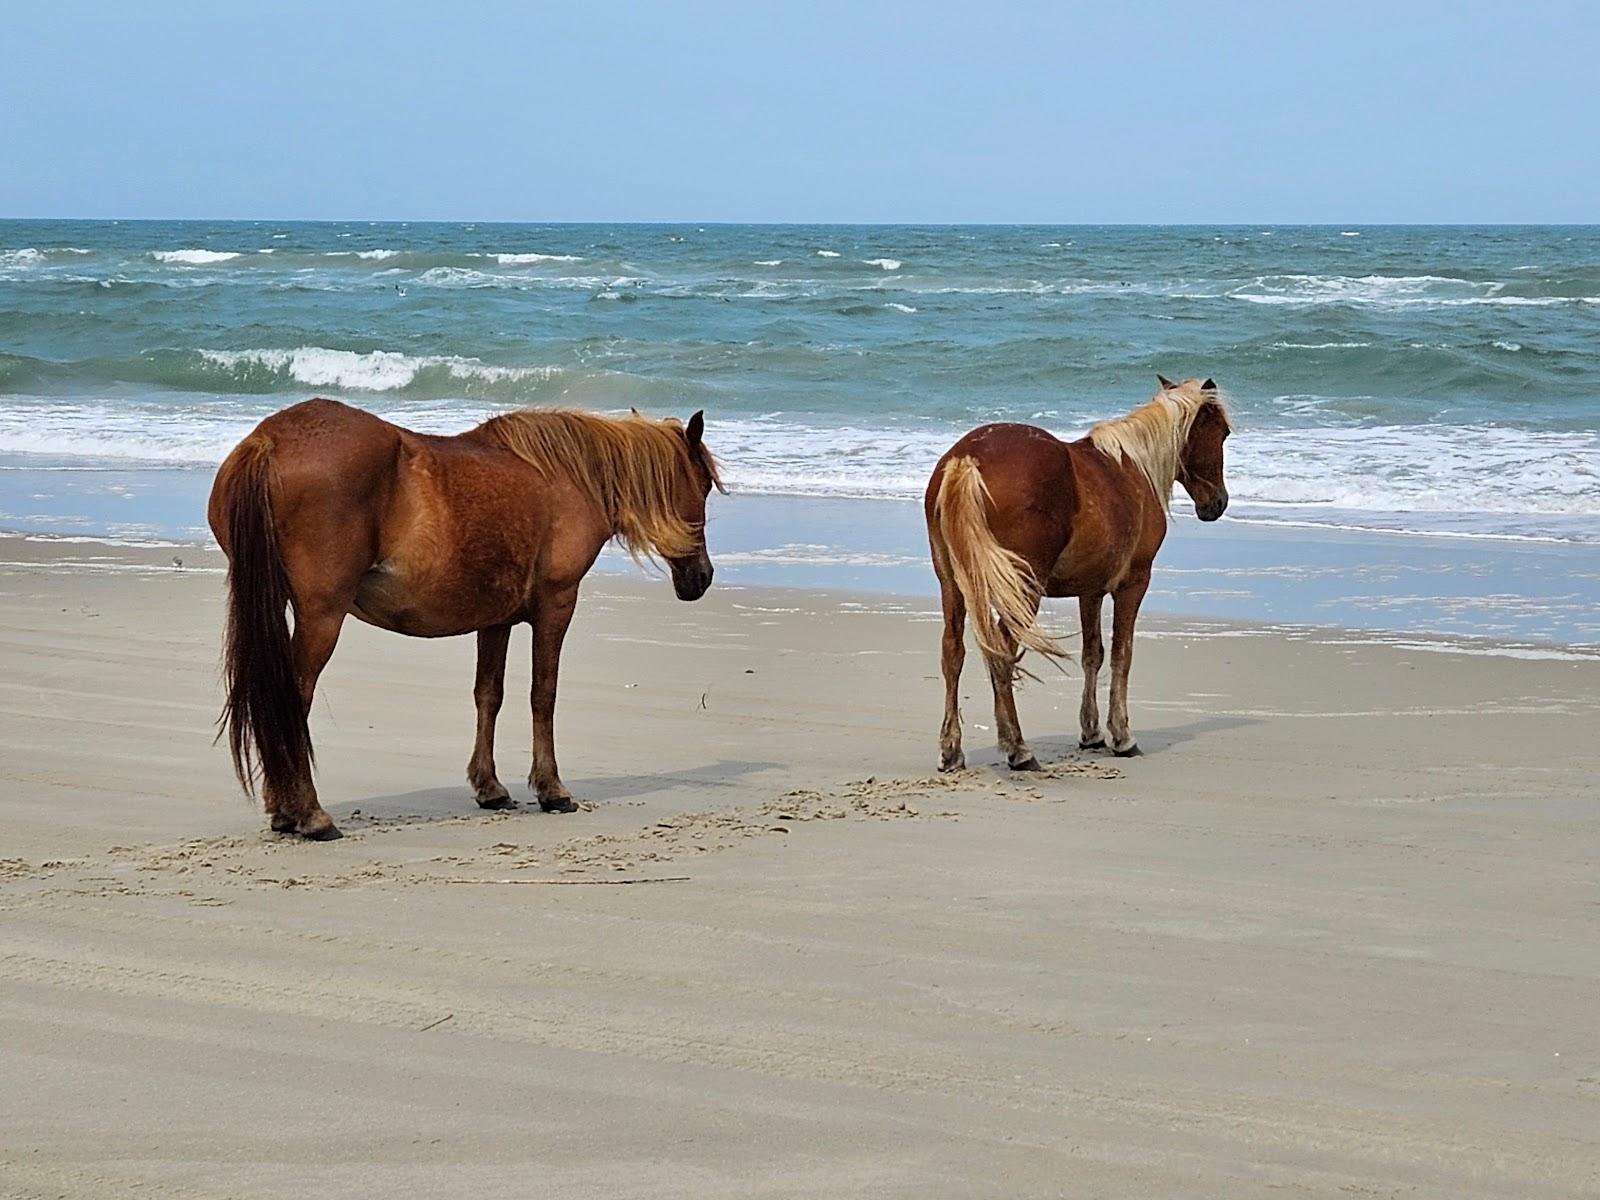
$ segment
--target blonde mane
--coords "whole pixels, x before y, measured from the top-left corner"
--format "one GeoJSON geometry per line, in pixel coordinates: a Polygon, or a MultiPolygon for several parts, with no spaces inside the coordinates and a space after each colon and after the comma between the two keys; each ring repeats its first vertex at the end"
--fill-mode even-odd
{"type": "Polygon", "coordinates": [[[1114,461],[1126,457],[1143,473],[1153,489],[1164,512],[1169,509],[1172,489],[1179,473],[1181,456],[1196,418],[1208,403],[1215,403],[1226,420],[1227,411],[1217,392],[1203,392],[1195,382],[1191,381],[1160,392],[1150,401],[1123,416],[1100,422],[1090,429],[1088,437],[1094,446],[1114,461]]]}
{"type": "MultiPolygon", "coordinates": [[[[565,476],[578,486],[604,516],[617,540],[636,558],[656,554],[669,558],[684,557],[698,550],[701,528],[683,520],[673,509],[672,499],[678,474],[691,468],[689,447],[681,423],[672,418],[655,422],[636,413],[617,419],[578,410],[524,409],[491,418],[482,426],[512,452],[544,474],[565,476]]],[[[722,487],[715,460],[707,449],[699,449],[714,486],[722,487]]]]}

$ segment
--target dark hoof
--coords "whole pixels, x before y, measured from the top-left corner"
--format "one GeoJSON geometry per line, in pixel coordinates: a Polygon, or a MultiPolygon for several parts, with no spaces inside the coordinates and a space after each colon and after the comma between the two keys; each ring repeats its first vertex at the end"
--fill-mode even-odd
{"type": "Polygon", "coordinates": [[[1093,750],[1104,749],[1106,745],[1103,737],[1092,741],[1088,741],[1080,739],[1079,746],[1079,750],[1093,750]]]}
{"type": "Polygon", "coordinates": [[[334,825],[330,824],[321,828],[302,834],[306,840],[323,842],[341,839],[345,835],[334,825]]]}
{"type": "Polygon", "coordinates": [[[539,803],[541,810],[547,813],[571,813],[579,810],[578,804],[570,797],[559,797],[547,800],[541,797],[539,803]]]}
{"type": "Polygon", "coordinates": [[[517,808],[519,804],[508,794],[496,796],[484,796],[476,797],[476,802],[479,807],[486,810],[508,810],[517,808]]]}
{"type": "Polygon", "coordinates": [[[1125,750],[1113,750],[1114,757],[1125,758],[1138,757],[1143,756],[1143,752],[1136,743],[1125,750]]]}
{"type": "Polygon", "coordinates": [[[272,831],[278,833],[293,833],[295,824],[294,819],[281,815],[275,814],[271,816],[269,824],[272,831]]]}
{"type": "Polygon", "coordinates": [[[1036,772],[1042,770],[1041,766],[1036,757],[1031,756],[1022,762],[1009,764],[1011,770],[1021,772],[1036,772]]]}
{"type": "Polygon", "coordinates": [[[964,770],[966,766],[964,755],[959,754],[952,758],[941,760],[937,770],[941,773],[952,773],[964,770]]]}

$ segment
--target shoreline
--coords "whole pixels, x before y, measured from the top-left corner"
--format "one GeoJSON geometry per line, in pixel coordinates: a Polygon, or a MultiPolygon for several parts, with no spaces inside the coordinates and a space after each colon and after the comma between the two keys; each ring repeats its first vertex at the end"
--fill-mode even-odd
{"type": "MultiPolygon", "coordinates": [[[[1151,622],[1209,624],[1303,636],[1335,634],[1466,647],[1469,652],[1562,650],[1582,658],[1600,649],[1600,545],[1479,539],[1273,525],[1228,519],[1207,528],[1176,511],[1141,617],[1141,629],[1151,622]]],[[[710,510],[709,536],[720,585],[793,590],[895,600],[926,599],[936,608],[937,589],[926,555],[920,503],[764,496],[720,497],[710,510]]],[[[211,540],[112,538],[89,533],[0,533],[0,558],[42,569],[167,568],[175,555],[190,569],[223,571],[226,563],[211,540]]],[[[591,574],[596,578],[638,578],[641,573],[623,552],[608,546],[591,574]]],[[[1048,600],[1044,609],[1047,626],[1077,630],[1073,601],[1048,600]]]]}

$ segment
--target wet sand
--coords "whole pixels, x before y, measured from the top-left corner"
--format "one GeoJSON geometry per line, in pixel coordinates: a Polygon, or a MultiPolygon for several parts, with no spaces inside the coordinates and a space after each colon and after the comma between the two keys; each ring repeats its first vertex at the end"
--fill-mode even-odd
{"type": "MultiPolygon", "coordinates": [[[[1050,771],[1020,778],[997,768],[985,682],[968,658],[967,774],[935,776],[938,627],[928,602],[719,587],[697,605],[678,604],[664,582],[598,577],[586,589],[563,668],[557,749],[580,814],[480,813],[462,781],[472,732],[470,639],[422,644],[349,624],[313,715],[324,802],[348,836],[327,846],[275,839],[240,797],[212,735],[222,580],[214,554],[4,540],[0,558],[0,1196],[119,1197],[1361,1196],[1581,1196],[1600,1190],[1600,663],[1580,657],[1513,658],[1319,633],[1151,622],[1138,650],[1131,709],[1145,758],[1076,754],[1077,677],[1024,689],[1023,724],[1050,771]]],[[[527,772],[527,631],[518,631],[498,747],[507,784],[527,772]]]]}

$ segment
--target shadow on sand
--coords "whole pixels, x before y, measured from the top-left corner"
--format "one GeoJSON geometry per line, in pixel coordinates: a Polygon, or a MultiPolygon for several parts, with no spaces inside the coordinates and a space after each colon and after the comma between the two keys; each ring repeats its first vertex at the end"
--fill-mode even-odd
{"type": "MultiPolygon", "coordinates": [[[[721,760],[701,766],[671,771],[571,778],[568,787],[581,802],[608,803],[647,795],[687,784],[705,791],[709,799],[731,790],[744,778],[785,765],[763,761],[721,760]]],[[[487,811],[478,808],[465,781],[459,786],[432,788],[365,798],[327,807],[338,824],[361,824],[363,818],[379,821],[401,820],[411,823],[424,823],[458,819],[487,811]]],[[[530,791],[518,781],[507,783],[521,811],[540,816],[540,810],[530,791]]]]}

